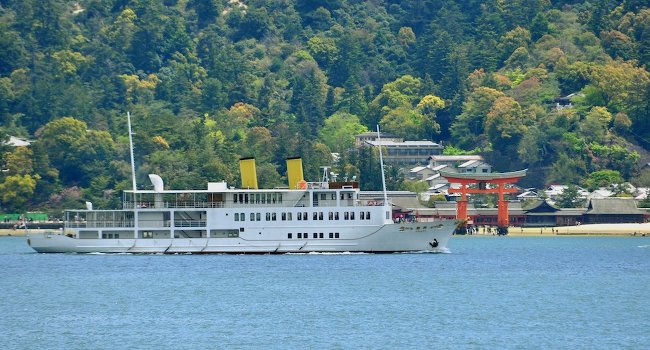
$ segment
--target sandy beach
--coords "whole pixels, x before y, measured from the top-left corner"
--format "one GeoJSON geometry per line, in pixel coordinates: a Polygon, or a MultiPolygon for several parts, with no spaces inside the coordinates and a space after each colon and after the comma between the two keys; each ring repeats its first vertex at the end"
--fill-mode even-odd
{"type": "Polygon", "coordinates": [[[641,224],[635,223],[625,223],[621,224],[586,224],[574,226],[569,226],[547,227],[542,228],[538,227],[529,227],[525,228],[517,227],[510,227],[508,236],[528,236],[551,235],[563,236],[582,235],[624,235],[628,236],[637,235],[645,235],[650,237],[650,223],[645,223],[641,224]]]}
{"type": "MultiPolygon", "coordinates": [[[[565,226],[537,228],[527,227],[529,228],[514,227],[510,227],[508,236],[528,236],[551,235],[561,236],[584,235],[623,235],[627,236],[640,235],[645,235],[650,237],[650,223],[637,224],[635,223],[627,223],[623,224],[586,224],[575,226],[565,226]]],[[[27,232],[24,230],[0,229],[0,236],[24,236],[27,232]]],[[[57,230],[35,229],[30,229],[29,232],[60,232],[57,230]]],[[[479,230],[478,236],[488,235],[479,230]]]]}

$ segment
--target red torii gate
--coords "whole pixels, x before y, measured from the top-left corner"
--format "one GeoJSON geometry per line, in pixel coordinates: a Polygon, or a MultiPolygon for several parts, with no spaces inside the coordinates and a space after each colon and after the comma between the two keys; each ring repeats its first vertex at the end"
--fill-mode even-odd
{"type": "Polygon", "coordinates": [[[457,218],[462,224],[468,221],[467,208],[467,194],[485,194],[496,193],[498,196],[498,215],[497,224],[499,233],[506,234],[509,223],[508,206],[508,201],[504,199],[504,194],[517,192],[515,188],[506,188],[505,185],[515,183],[522,177],[526,175],[527,169],[523,170],[503,173],[462,173],[440,172],[441,176],[445,177],[450,183],[460,183],[461,189],[449,189],[448,193],[461,193],[461,198],[457,202],[457,218]],[[487,183],[499,185],[495,188],[488,188],[487,183]],[[469,184],[478,184],[477,188],[468,188],[469,184]]]}

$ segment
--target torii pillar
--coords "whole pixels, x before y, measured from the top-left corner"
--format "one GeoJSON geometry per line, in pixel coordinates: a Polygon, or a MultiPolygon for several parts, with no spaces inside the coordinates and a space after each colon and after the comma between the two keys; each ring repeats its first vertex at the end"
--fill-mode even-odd
{"type": "Polygon", "coordinates": [[[460,189],[449,189],[449,193],[460,193],[461,197],[457,204],[457,218],[463,225],[468,221],[467,206],[467,195],[472,193],[483,194],[496,193],[498,197],[498,216],[497,220],[498,232],[506,235],[509,224],[508,201],[503,198],[506,193],[513,193],[517,190],[513,188],[507,188],[506,185],[515,183],[522,177],[526,175],[527,169],[518,171],[502,173],[461,173],[441,172],[439,173],[451,183],[457,183],[461,185],[460,189]],[[496,184],[497,188],[488,188],[487,184],[496,184]],[[478,185],[474,187],[469,187],[469,185],[478,185]]]}

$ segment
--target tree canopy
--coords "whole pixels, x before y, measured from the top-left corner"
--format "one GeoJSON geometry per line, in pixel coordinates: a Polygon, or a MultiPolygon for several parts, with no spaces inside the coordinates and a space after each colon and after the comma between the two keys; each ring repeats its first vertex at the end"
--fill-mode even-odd
{"type": "MultiPolygon", "coordinates": [[[[650,160],[650,9],[645,2],[529,1],[482,2],[472,1],[333,1],[262,0],[220,1],[25,0],[3,2],[0,8],[0,153],[4,172],[0,173],[0,186],[4,186],[1,210],[82,205],[85,198],[107,206],[115,203],[121,189],[129,187],[129,160],[125,113],[132,112],[138,183],[147,186],[146,172],[160,172],[169,187],[201,188],[207,180],[238,182],[237,159],[254,155],[264,173],[259,182],[272,187],[284,183],[286,157],[303,156],[307,176],[318,177],[321,165],[334,166],[334,172],[366,180],[365,187],[378,189],[378,171],[366,161],[374,155],[353,148],[353,135],[381,126],[383,130],[411,140],[441,141],[457,154],[478,149],[498,172],[527,168],[537,176],[524,178],[522,185],[541,187],[550,182],[599,183],[602,171],[617,171],[624,181],[643,182],[640,165],[650,160]],[[28,151],[6,146],[7,135],[34,140],[28,151]]],[[[396,170],[391,186],[404,186],[396,170]]]]}

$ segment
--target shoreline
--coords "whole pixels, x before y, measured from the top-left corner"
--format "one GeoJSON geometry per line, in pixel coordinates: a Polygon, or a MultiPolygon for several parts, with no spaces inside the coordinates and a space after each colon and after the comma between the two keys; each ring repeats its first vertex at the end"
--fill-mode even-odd
{"type": "MultiPolygon", "coordinates": [[[[645,236],[650,237],[650,223],[624,223],[618,224],[612,223],[610,224],[586,224],[571,226],[539,227],[510,227],[507,236],[515,236],[519,237],[534,236],[636,236],[645,236]]],[[[492,236],[492,234],[483,234],[480,229],[478,234],[473,234],[476,236],[492,236]]]]}
{"type": "MultiPolygon", "coordinates": [[[[643,236],[650,237],[650,223],[624,223],[620,224],[585,224],[574,226],[540,227],[510,227],[508,236],[524,237],[529,236],[636,236],[643,236]]],[[[34,233],[55,232],[60,234],[61,230],[47,229],[30,229],[26,231],[23,229],[0,229],[0,236],[25,236],[27,232],[34,233]]],[[[469,235],[455,235],[458,236],[492,236],[492,234],[483,233],[480,229],[477,234],[469,235]]]]}
{"type": "Polygon", "coordinates": [[[23,229],[15,229],[17,230],[9,229],[0,229],[0,237],[9,236],[17,236],[21,237],[26,236],[27,233],[47,233],[45,232],[61,233],[61,230],[49,229],[29,229],[26,231],[23,229]]]}

